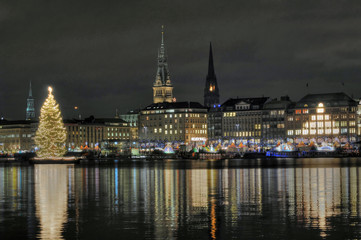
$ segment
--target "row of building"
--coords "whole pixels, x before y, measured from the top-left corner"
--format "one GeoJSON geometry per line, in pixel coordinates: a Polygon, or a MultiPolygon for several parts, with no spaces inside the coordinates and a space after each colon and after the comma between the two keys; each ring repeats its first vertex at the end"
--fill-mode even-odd
{"type": "MultiPolygon", "coordinates": [[[[71,151],[87,149],[96,149],[113,147],[116,145],[127,145],[138,140],[137,126],[129,123],[119,118],[107,118],[97,119],[92,116],[85,119],[77,119],[63,120],[67,131],[66,147],[71,151]]],[[[0,120],[0,151],[5,152],[31,151],[36,150],[34,139],[38,125],[38,121],[34,120],[26,120],[14,121],[0,120]]]]}
{"type": "MultiPolygon", "coordinates": [[[[66,145],[69,150],[76,149],[94,149],[139,143],[163,144],[169,142],[196,145],[230,143],[264,146],[269,147],[281,142],[287,142],[298,144],[302,142],[307,145],[312,142],[317,143],[353,143],[358,141],[361,134],[361,106],[359,101],[350,97],[344,93],[308,94],[298,101],[294,102],[287,96],[273,99],[268,97],[240,98],[230,98],[221,105],[219,90],[213,60],[212,46],[210,44],[208,70],[204,91],[204,104],[193,102],[176,102],[173,93],[173,86],[170,79],[163,29],[162,30],[161,44],[158,53],[158,65],[156,77],[153,86],[153,103],[142,109],[135,110],[121,115],[117,113],[114,118],[93,118],[64,120],[68,135],[66,145]]],[[[27,101],[26,120],[14,121],[0,120],[0,151],[11,152],[22,150],[35,150],[34,138],[37,127],[37,120],[35,116],[34,101],[30,85],[29,96],[27,101]]]]}

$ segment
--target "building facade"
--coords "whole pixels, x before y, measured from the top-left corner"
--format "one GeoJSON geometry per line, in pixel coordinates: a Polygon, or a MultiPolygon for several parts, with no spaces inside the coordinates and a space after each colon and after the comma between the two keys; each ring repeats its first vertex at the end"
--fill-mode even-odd
{"type": "Polygon", "coordinates": [[[140,111],[139,122],[139,138],[140,142],[178,142],[190,144],[191,143],[207,142],[207,108],[196,102],[180,102],[168,103],[158,103],[152,104],[140,111]]]}
{"type": "Polygon", "coordinates": [[[111,141],[112,142],[123,142],[136,141],[137,139],[136,132],[133,130],[137,127],[130,126],[130,124],[121,119],[117,118],[104,118],[98,119],[91,116],[91,117],[81,120],[74,119],[70,120],[65,120],[64,124],[67,130],[68,135],[67,138],[66,145],[68,149],[82,149],[87,148],[91,149],[100,148],[102,143],[111,141]]]}
{"type": "Polygon", "coordinates": [[[132,135],[134,140],[138,140],[139,137],[138,132],[138,128],[139,114],[140,110],[138,108],[137,110],[133,110],[129,111],[125,114],[122,114],[118,117],[121,117],[119,118],[129,123],[130,128],[131,126],[132,135]]]}
{"type": "Polygon", "coordinates": [[[288,142],[300,143],[302,142],[306,144],[313,142],[318,144],[329,143],[340,143],[355,142],[357,139],[358,128],[357,123],[357,113],[358,103],[344,93],[328,93],[326,94],[308,94],[300,100],[291,108],[287,112],[287,118],[285,122],[287,138],[288,142]]]}
{"type": "Polygon", "coordinates": [[[208,127],[208,140],[212,143],[216,142],[220,142],[223,138],[222,129],[222,118],[223,114],[222,107],[219,103],[218,105],[214,105],[213,107],[208,108],[208,123],[207,121],[208,127]]]}
{"type": "Polygon", "coordinates": [[[35,144],[34,139],[36,130],[38,125],[36,121],[24,120],[14,121],[0,120],[0,151],[2,152],[13,153],[21,151],[33,151],[35,148],[35,144]]]}
{"type": "Polygon", "coordinates": [[[153,103],[172,102],[173,100],[173,87],[171,83],[169,71],[168,66],[166,50],[164,42],[164,29],[162,25],[162,32],[161,45],[159,50],[158,51],[158,65],[156,77],[153,86],[153,103]]]}
{"type": "Polygon", "coordinates": [[[273,99],[265,103],[263,107],[262,116],[262,143],[267,146],[267,145],[271,146],[283,141],[286,139],[286,131],[285,124],[286,114],[288,109],[292,103],[288,96],[284,96],[279,99],[273,99]]]}
{"type": "Polygon", "coordinates": [[[263,107],[269,97],[260,97],[258,98],[244,98],[230,99],[225,102],[222,106],[223,110],[222,123],[222,131],[224,140],[247,143],[248,144],[257,144],[261,143],[262,135],[262,121],[263,107]]]}

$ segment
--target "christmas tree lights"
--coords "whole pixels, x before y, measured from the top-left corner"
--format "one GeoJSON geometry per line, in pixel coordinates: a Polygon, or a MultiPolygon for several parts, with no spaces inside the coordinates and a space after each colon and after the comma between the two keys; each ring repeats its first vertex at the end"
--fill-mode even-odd
{"type": "Polygon", "coordinates": [[[39,126],[35,138],[35,143],[39,149],[37,152],[38,157],[44,158],[61,157],[66,153],[65,143],[66,139],[66,130],[64,126],[59,106],[53,96],[51,87],[48,88],[49,93],[47,98],[42,106],[39,121],[39,126]]]}

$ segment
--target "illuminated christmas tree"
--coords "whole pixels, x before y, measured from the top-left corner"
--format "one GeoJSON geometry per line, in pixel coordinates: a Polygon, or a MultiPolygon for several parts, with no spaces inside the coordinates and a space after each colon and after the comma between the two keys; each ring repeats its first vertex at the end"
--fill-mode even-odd
{"type": "Polygon", "coordinates": [[[51,87],[48,87],[49,93],[41,109],[38,129],[36,133],[35,140],[36,145],[39,149],[37,152],[38,157],[46,158],[55,157],[59,157],[63,156],[66,152],[65,146],[66,136],[66,130],[64,126],[59,106],[53,96],[51,87]]]}

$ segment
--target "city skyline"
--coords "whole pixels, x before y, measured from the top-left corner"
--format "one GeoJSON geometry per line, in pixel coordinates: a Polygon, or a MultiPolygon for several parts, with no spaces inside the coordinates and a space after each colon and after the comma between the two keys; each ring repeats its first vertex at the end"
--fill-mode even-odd
{"type": "Polygon", "coordinates": [[[29,82],[32,82],[36,113],[38,117],[40,105],[45,98],[47,85],[53,85],[65,119],[75,116],[73,108],[77,105],[83,116],[114,116],[116,107],[122,112],[146,106],[152,102],[152,85],[156,74],[157,54],[161,36],[161,25],[165,25],[165,35],[174,94],[178,101],[192,101],[203,102],[203,91],[207,73],[209,41],[213,44],[214,60],[222,103],[230,97],[255,97],[264,95],[272,98],[288,94],[294,102],[307,94],[306,83],[310,93],[327,92],[344,92],[355,97],[361,96],[359,83],[361,46],[358,42],[357,22],[361,22],[357,13],[360,8],[356,1],[345,5],[335,1],[306,3],[299,1],[291,4],[284,1],[273,3],[232,2],[227,5],[215,2],[180,3],[176,6],[159,1],[142,3],[141,7],[134,3],[98,5],[96,1],[87,1],[86,7],[80,3],[49,3],[45,1],[38,5],[28,5],[25,1],[17,5],[9,2],[1,2],[0,23],[1,40],[0,49],[3,57],[0,61],[0,114],[9,119],[24,119],[29,82]]]}

